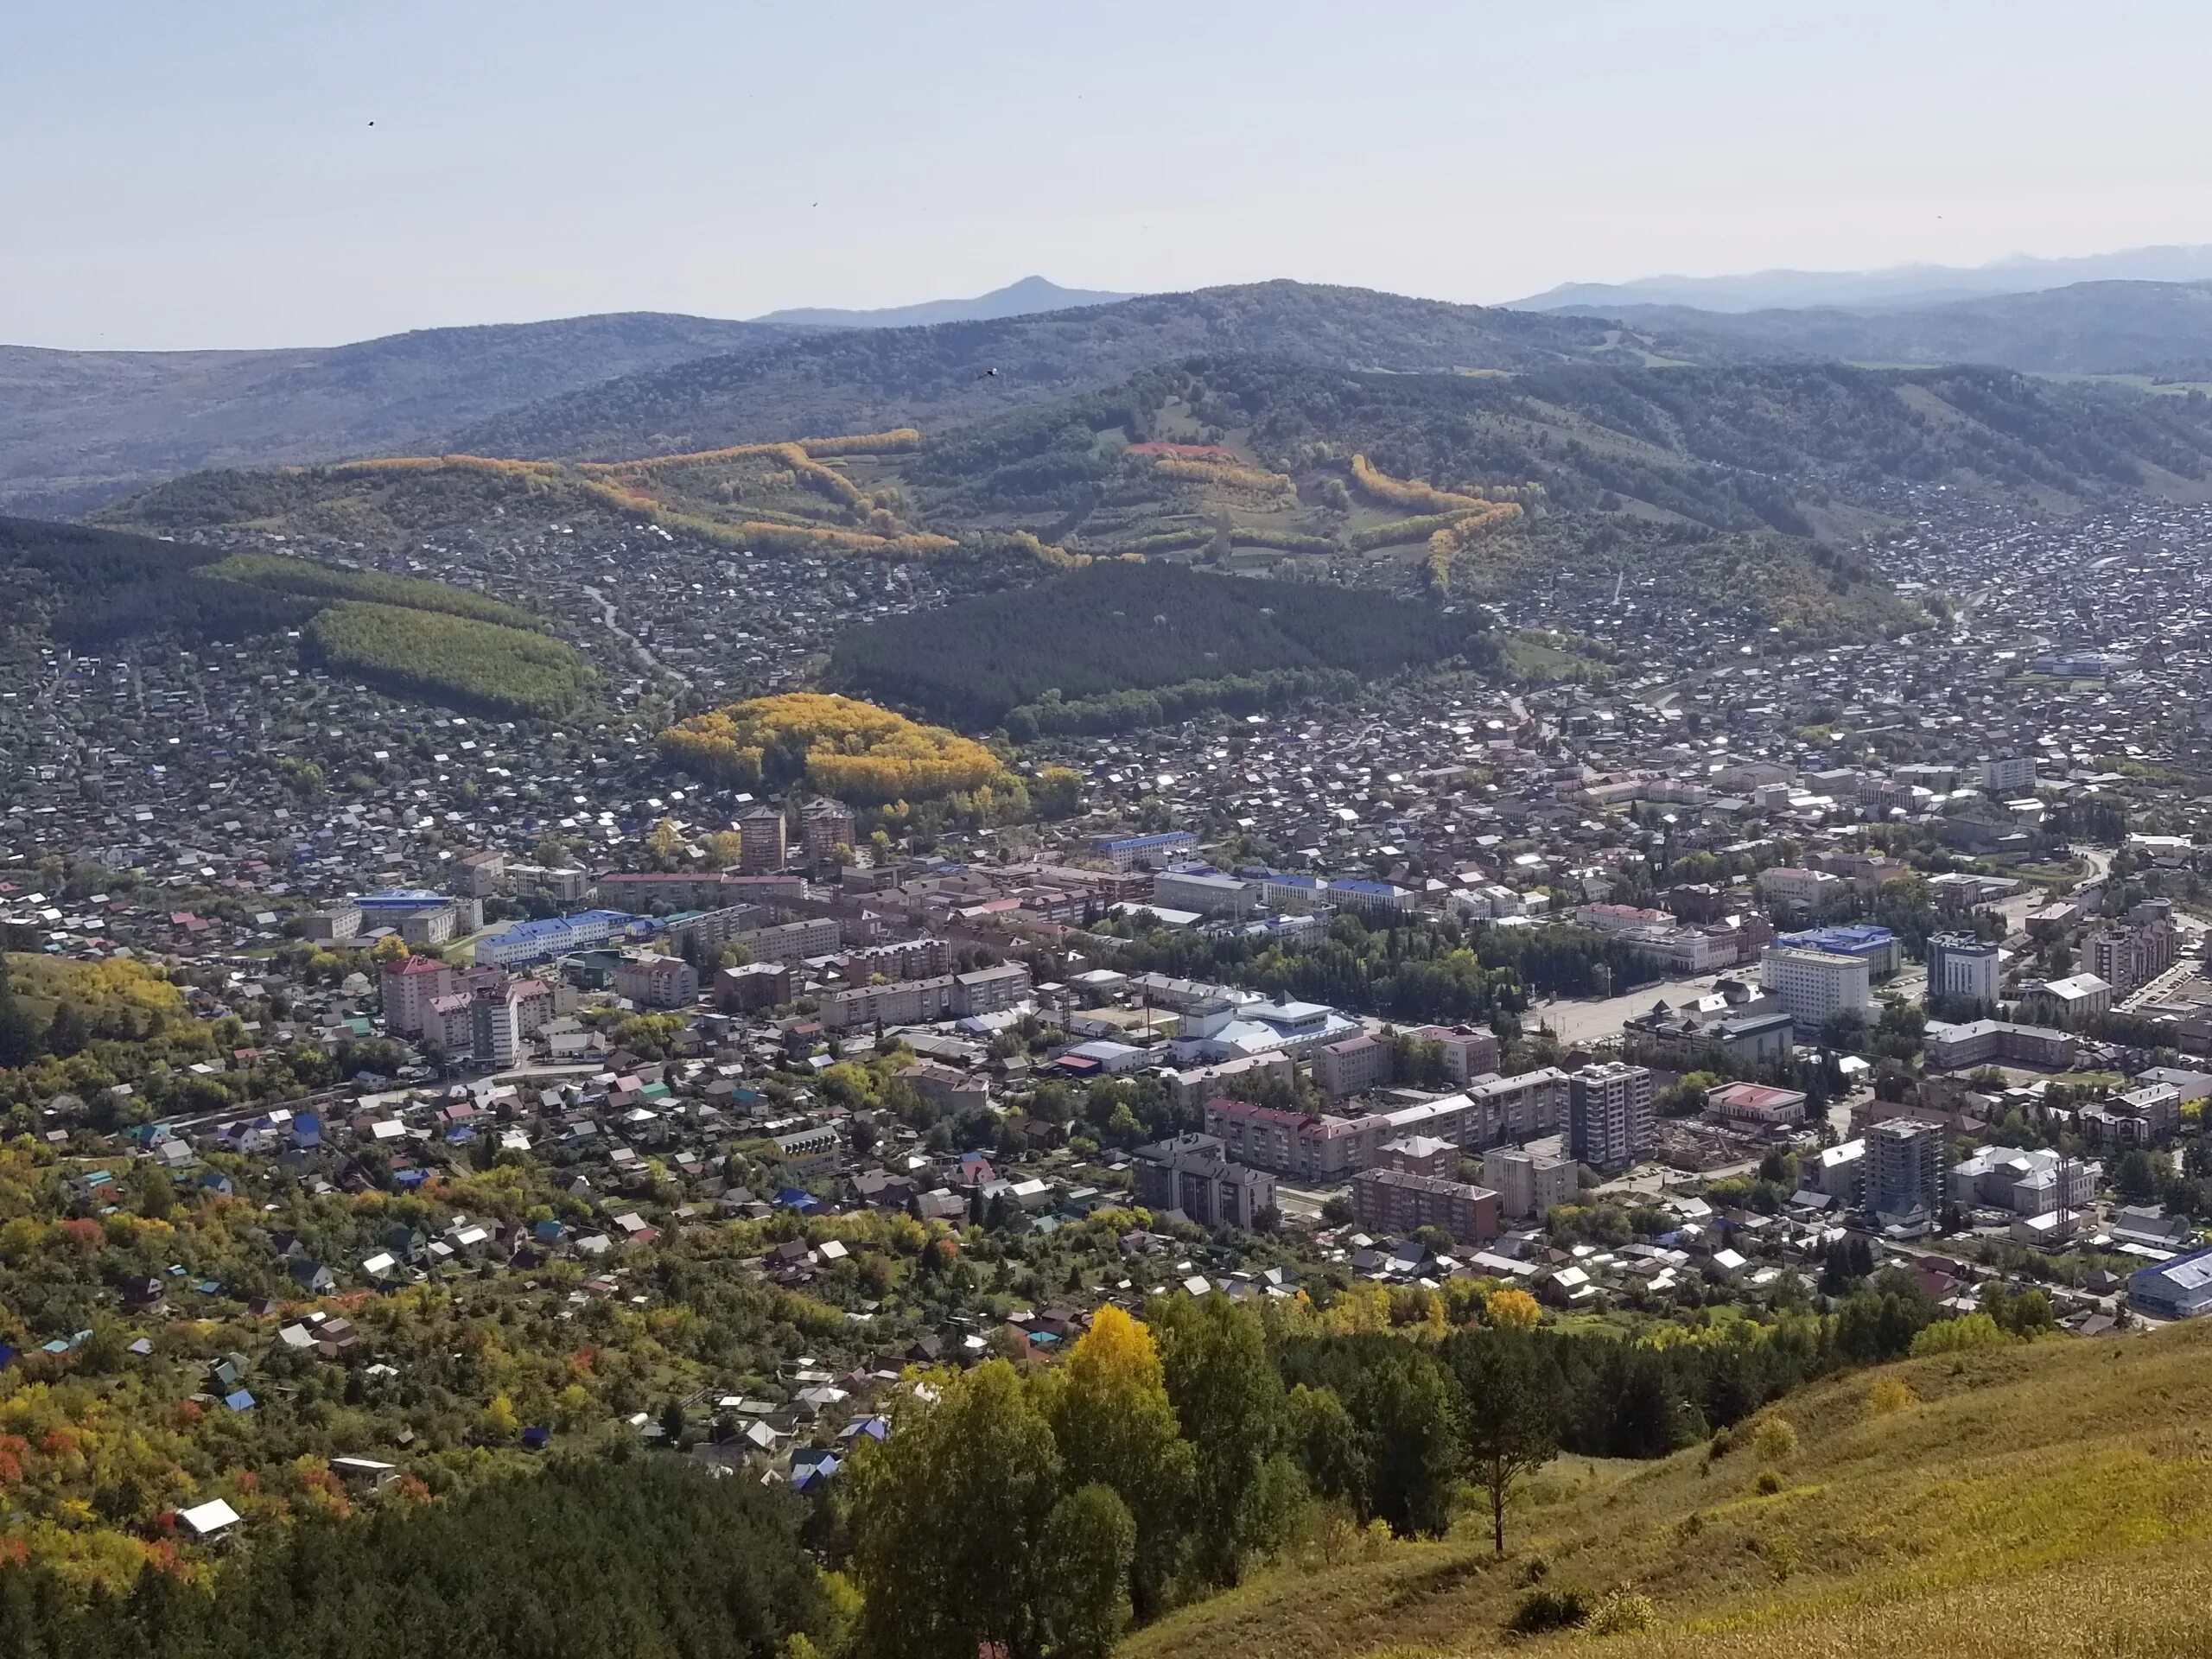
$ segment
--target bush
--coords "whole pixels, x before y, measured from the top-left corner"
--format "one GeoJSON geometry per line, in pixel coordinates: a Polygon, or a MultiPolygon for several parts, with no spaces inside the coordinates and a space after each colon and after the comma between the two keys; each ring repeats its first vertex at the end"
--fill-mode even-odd
{"type": "Polygon", "coordinates": [[[1754,1446],[1762,1461],[1770,1465],[1784,1462],[1796,1451],[1798,1441],[1794,1427],[1783,1417],[1770,1414],[1759,1420],[1754,1430],[1754,1446]]]}
{"type": "Polygon", "coordinates": [[[1649,1596],[1637,1592],[1617,1590],[1601,1599],[1587,1622],[1586,1627],[1592,1635],[1608,1635],[1647,1631],[1655,1628],[1657,1621],[1656,1607],[1649,1596]]]}
{"type": "Polygon", "coordinates": [[[1878,1416],[1891,1414],[1917,1403],[1917,1397],[1903,1381],[1894,1376],[1885,1376],[1876,1380],[1868,1392],[1868,1414],[1878,1416]]]}
{"type": "Polygon", "coordinates": [[[1585,1626],[1592,1616],[1592,1609],[1582,1593],[1574,1590],[1556,1591],[1539,1589],[1522,1599],[1508,1625],[1510,1632],[1525,1636],[1585,1626]]]}
{"type": "Polygon", "coordinates": [[[1783,1489],[1783,1482],[1779,1473],[1776,1470],[1770,1469],[1762,1471],[1755,1484],[1755,1489],[1761,1496],[1770,1496],[1779,1494],[1783,1489]]]}

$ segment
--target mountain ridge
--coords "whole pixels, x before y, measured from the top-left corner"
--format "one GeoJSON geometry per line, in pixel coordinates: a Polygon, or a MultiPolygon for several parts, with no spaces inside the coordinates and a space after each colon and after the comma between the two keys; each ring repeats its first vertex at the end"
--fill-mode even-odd
{"type": "Polygon", "coordinates": [[[1924,305],[1948,299],[2031,292],[2097,280],[2190,282],[2212,279],[2212,245],[2164,245],[2088,256],[2050,257],[2018,255],[1974,266],[1913,264],[1864,270],[1808,270],[1786,268],[1711,276],[1658,275],[1616,283],[1569,282],[1505,303],[1509,308],[1554,311],[1574,306],[1605,313],[1630,303],[1684,305],[1704,310],[1732,311],[1827,306],[1872,308],[1924,305]]]}
{"type": "MultiPolygon", "coordinates": [[[[2212,281],[2186,283],[2101,280],[2024,293],[1953,300],[1932,306],[1878,310],[1816,307],[1724,312],[1676,306],[1622,306],[1601,313],[1651,338],[1664,350],[1691,355],[1706,363],[1738,358],[1918,365],[1977,363],[2038,373],[2161,376],[2171,378],[2212,378],[2212,281]]],[[[1601,315],[1577,306],[1562,315],[1601,315]]]]}
{"type": "Polygon", "coordinates": [[[1649,360],[1617,327],[1591,319],[1553,317],[1281,280],[1135,298],[1107,307],[922,327],[815,332],[759,349],[640,372],[519,408],[453,432],[447,448],[496,455],[613,460],[838,431],[960,423],[1110,385],[1156,364],[1211,351],[1259,352],[1373,371],[1520,371],[1567,363],[1649,360]]]}
{"type": "Polygon", "coordinates": [[[932,300],[882,308],[858,308],[806,307],[782,308],[749,320],[760,325],[807,328],[872,328],[925,326],[940,322],[983,321],[1116,303],[1138,296],[1126,292],[1063,288],[1041,276],[1033,275],[974,297],[932,300]]]}
{"type": "Polygon", "coordinates": [[[607,314],[537,322],[417,330],[341,346],[257,351],[83,353],[0,345],[0,509],[52,515],[79,512],[162,477],[224,465],[264,465],[385,452],[428,442],[461,420],[638,370],[787,338],[785,330],[747,323],[651,312],[607,314]]]}

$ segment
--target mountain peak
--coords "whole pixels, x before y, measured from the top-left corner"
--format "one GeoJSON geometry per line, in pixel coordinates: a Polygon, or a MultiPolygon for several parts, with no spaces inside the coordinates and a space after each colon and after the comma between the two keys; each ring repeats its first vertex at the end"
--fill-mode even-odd
{"type": "Polygon", "coordinates": [[[1110,303],[1133,297],[1123,292],[1065,289],[1040,275],[1033,274],[975,297],[931,301],[876,309],[846,309],[830,308],[798,308],[772,312],[753,320],[763,324],[808,329],[899,327],[947,322],[985,321],[1110,303]]]}

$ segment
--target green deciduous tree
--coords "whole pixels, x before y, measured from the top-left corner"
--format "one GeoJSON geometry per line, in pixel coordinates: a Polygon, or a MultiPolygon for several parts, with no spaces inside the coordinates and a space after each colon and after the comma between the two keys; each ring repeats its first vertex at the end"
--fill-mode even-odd
{"type": "Polygon", "coordinates": [[[1199,1299],[1165,1299],[1154,1304],[1148,1314],[1160,1348],[1167,1393],[1196,1457],[1197,1485],[1191,1506],[1192,1565],[1200,1577],[1215,1583],[1235,1582],[1247,1554],[1263,1544],[1269,1520],[1266,1473],[1287,1425],[1284,1382],[1269,1358],[1259,1319],[1218,1294],[1199,1299]]]}
{"type": "Polygon", "coordinates": [[[1060,1500],[1046,1519],[1039,1567],[1041,1586],[1040,1624],[1053,1659],[1105,1659],[1132,1614],[1128,1586],[1139,1548],[1139,1528],[1115,1490],[1101,1483],[1084,1485],[1060,1500]]]}
{"type": "Polygon", "coordinates": [[[942,1397],[930,1408],[901,1412],[889,1440],[865,1447],[853,1466],[854,1572],[865,1598],[858,1630],[860,1650],[875,1659],[974,1659],[982,1643],[999,1643],[1019,1659],[1041,1649],[1037,1610],[1046,1529],[1059,1495],[1060,1464],[1050,1428],[1011,1364],[995,1360],[938,1385],[942,1397]]]}

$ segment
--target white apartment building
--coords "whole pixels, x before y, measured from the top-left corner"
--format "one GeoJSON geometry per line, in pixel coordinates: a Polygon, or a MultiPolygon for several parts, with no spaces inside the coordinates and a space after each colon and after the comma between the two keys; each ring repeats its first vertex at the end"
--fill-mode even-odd
{"type": "Polygon", "coordinates": [[[1965,999],[1992,1006],[1998,1001],[2000,956],[1999,946],[1968,935],[1940,933],[1928,939],[1926,996],[1965,999]]]}
{"type": "Polygon", "coordinates": [[[1777,999],[1800,1031],[1816,1034],[1832,1017],[1842,1013],[1868,1014],[1872,1008],[1869,963],[1861,957],[1771,945],[1762,954],[1761,985],[1777,999]]]}

